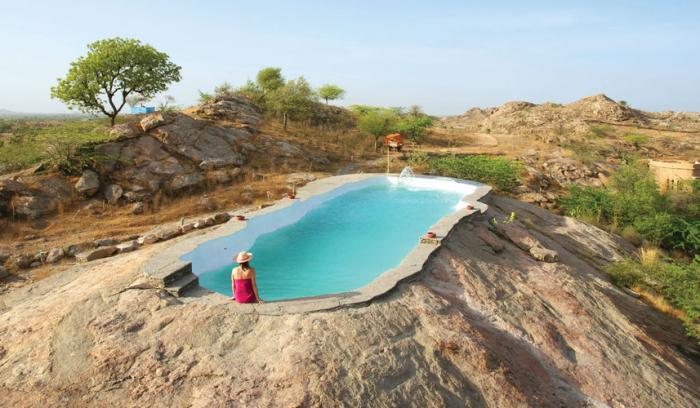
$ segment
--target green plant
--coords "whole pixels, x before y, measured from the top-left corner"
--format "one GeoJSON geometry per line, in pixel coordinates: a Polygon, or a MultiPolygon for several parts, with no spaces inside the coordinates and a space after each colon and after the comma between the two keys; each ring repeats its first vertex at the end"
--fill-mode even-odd
{"type": "Polygon", "coordinates": [[[645,144],[649,141],[649,137],[645,135],[641,134],[629,133],[627,133],[622,136],[622,139],[626,142],[634,145],[637,150],[640,149],[641,145],[645,144]]]}
{"type": "Polygon", "coordinates": [[[199,103],[205,103],[210,101],[213,100],[214,96],[212,94],[204,92],[198,89],[199,97],[198,99],[199,103]]]}
{"type": "Polygon", "coordinates": [[[6,133],[12,130],[12,123],[8,121],[1,119],[0,120],[0,133],[6,133]]]}
{"type": "Polygon", "coordinates": [[[51,96],[66,103],[70,109],[76,108],[85,113],[107,115],[110,119],[110,123],[113,127],[116,118],[126,103],[130,95],[137,94],[149,99],[166,90],[171,82],[178,82],[181,78],[180,67],[170,62],[167,54],[158,51],[154,48],[135,39],[125,39],[117,37],[94,42],[88,45],[89,52],[85,57],[81,57],[73,62],[65,78],[59,80],[57,85],[51,89],[51,96]]]}
{"type": "Polygon", "coordinates": [[[522,167],[518,162],[502,157],[483,155],[468,155],[464,156],[452,155],[447,156],[434,156],[429,158],[428,163],[431,169],[441,175],[466,179],[483,182],[492,185],[498,190],[506,192],[510,191],[520,183],[519,179],[522,172],[522,167]]]}
{"type": "Polygon", "coordinates": [[[26,167],[39,162],[50,160],[50,155],[47,150],[49,146],[59,143],[76,146],[110,140],[112,136],[108,131],[109,122],[105,119],[72,119],[44,121],[32,121],[26,120],[14,122],[11,135],[0,147],[0,167],[4,170],[14,170],[26,167]]]}
{"type": "Polygon", "coordinates": [[[417,166],[423,166],[427,165],[429,161],[429,157],[428,153],[420,151],[412,152],[408,155],[407,161],[410,165],[417,166]]]}
{"type": "Polygon", "coordinates": [[[693,261],[687,263],[683,262],[674,262],[657,258],[653,262],[649,261],[641,262],[630,258],[616,263],[610,264],[606,269],[613,283],[619,286],[630,288],[639,288],[662,296],[684,313],[680,316],[684,323],[688,334],[700,342],[700,257],[695,257],[693,261]]]}
{"type": "Polygon", "coordinates": [[[687,201],[687,195],[680,201],[673,199],[677,192],[660,193],[648,168],[643,162],[634,161],[621,167],[610,177],[607,188],[599,188],[570,186],[566,195],[560,198],[559,202],[565,214],[601,225],[607,225],[611,231],[623,231],[632,229],[643,239],[664,248],[683,251],[692,256],[700,253],[700,220],[697,216],[697,204],[693,204],[696,192],[683,192],[691,197],[688,206],[671,204],[687,201]]]}
{"type": "Polygon", "coordinates": [[[587,137],[590,138],[602,138],[610,136],[610,135],[614,130],[611,126],[607,125],[601,125],[599,126],[594,126],[590,128],[588,134],[587,132],[587,137]]]}

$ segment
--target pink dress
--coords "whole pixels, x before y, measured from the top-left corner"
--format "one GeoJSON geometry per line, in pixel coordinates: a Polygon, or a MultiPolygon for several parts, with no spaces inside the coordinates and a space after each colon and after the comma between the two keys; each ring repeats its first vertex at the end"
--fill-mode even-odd
{"type": "Polygon", "coordinates": [[[253,287],[252,280],[251,278],[243,279],[237,279],[233,278],[234,293],[235,299],[237,303],[256,303],[257,301],[253,287]]]}

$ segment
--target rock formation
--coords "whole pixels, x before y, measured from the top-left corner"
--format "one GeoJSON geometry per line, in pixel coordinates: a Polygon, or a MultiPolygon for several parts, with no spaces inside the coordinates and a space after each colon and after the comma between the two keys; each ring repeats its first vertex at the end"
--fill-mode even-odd
{"type": "Polygon", "coordinates": [[[208,180],[226,184],[241,173],[240,167],[254,159],[259,159],[266,163],[272,161],[325,165],[330,163],[323,153],[309,150],[265,134],[255,127],[261,122],[260,114],[242,98],[213,99],[184,114],[176,112],[155,113],[145,116],[138,124],[120,124],[111,130],[116,140],[94,146],[96,168],[84,170],[78,179],[70,184],[68,178],[57,175],[44,175],[26,171],[0,176],[0,216],[9,215],[36,218],[53,213],[61,206],[68,206],[77,199],[95,197],[114,205],[122,201],[139,202],[159,192],[175,194],[185,190],[199,188],[208,180]]]}
{"type": "Polygon", "coordinates": [[[140,265],[164,243],[75,267],[36,283],[6,283],[0,294],[0,406],[247,406],[331,406],[620,407],[696,407],[700,397],[700,355],[697,344],[686,338],[679,323],[612,285],[600,267],[625,255],[625,243],[592,226],[515,201],[494,197],[487,214],[462,221],[449,235],[418,277],[364,306],[308,314],[273,316],[251,313],[252,305],[235,305],[223,297],[204,292],[177,299],[143,281],[140,265]],[[523,236],[558,254],[557,262],[539,262],[526,250],[490,231],[490,219],[504,219],[515,211],[523,236]]]}

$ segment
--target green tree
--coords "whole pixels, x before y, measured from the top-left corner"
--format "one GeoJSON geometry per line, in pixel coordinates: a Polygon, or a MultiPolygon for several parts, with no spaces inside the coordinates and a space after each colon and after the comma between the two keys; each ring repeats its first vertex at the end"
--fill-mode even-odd
{"type": "Polygon", "coordinates": [[[320,98],[324,99],[327,105],[329,100],[333,100],[342,99],[345,93],[345,90],[335,85],[331,84],[325,84],[318,89],[318,93],[320,98]]]}
{"type": "Polygon", "coordinates": [[[300,120],[307,119],[313,115],[314,110],[314,106],[317,102],[317,96],[313,89],[303,76],[295,80],[289,80],[282,86],[277,88],[268,95],[265,105],[271,112],[282,118],[284,129],[287,129],[288,120],[300,120]]]}
{"type": "Polygon", "coordinates": [[[51,96],[64,102],[71,109],[75,108],[85,113],[94,114],[103,114],[109,117],[112,127],[117,116],[127,102],[127,98],[134,93],[150,100],[158,93],[165,91],[172,82],[178,82],[181,78],[180,72],[181,67],[171,62],[167,54],[158,51],[154,48],[135,39],[115,38],[96,41],[88,45],[88,54],[73,62],[65,78],[58,80],[58,84],[51,88],[51,96]]]}
{"type": "Polygon", "coordinates": [[[426,130],[429,127],[433,125],[433,119],[429,116],[425,115],[417,116],[410,114],[402,118],[396,125],[396,130],[411,137],[414,141],[418,142],[421,138],[425,136],[426,130]]]}
{"type": "Polygon", "coordinates": [[[266,67],[259,71],[256,77],[256,82],[264,94],[267,94],[274,91],[279,89],[285,85],[285,81],[281,74],[281,68],[277,67],[266,67]]]}
{"type": "Polygon", "coordinates": [[[372,109],[367,111],[358,118],[358,128],[374,137],[374,145],[375,151],[378,149],[379,139],[380,138],[394,131],[399,120],[399,117],[396,112],[390,109],[372,109]]]}

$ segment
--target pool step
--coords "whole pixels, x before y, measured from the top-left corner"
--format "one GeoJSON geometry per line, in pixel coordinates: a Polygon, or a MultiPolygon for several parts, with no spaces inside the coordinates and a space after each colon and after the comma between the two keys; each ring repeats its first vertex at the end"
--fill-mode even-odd
{"type": "Polygon", "coordinates": [[[182,277],[188,275],[192,275],[192,264],[189,262],[187,262],[178,267],[173,268],[164,273],[159,276],[160,279],[162,279],[164,285],[167,286],[172,283],[178,280],[182,277]]]}
{"type": "Polygon", "coordinates": [[[144,271],[145,275],[155,283],[158,287],[162,288],[174,296],[178,297],[182,296],[188,290],[196,288],[198,284],[198,277],[192,273],[192,263],[179,260],[164,262],[147,264],[144,271]]]}
{"type": "Polygon", "coordinates": [[[198,286],[198,276],[194,275],[194,274],[190,272],[182,275],[177,279],[165,284],[164,289],[171,294],[176,297],[181,297],[185,292],[198,286]]]}

